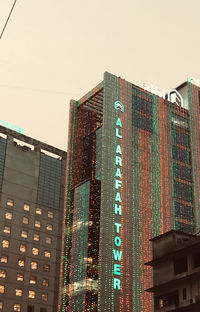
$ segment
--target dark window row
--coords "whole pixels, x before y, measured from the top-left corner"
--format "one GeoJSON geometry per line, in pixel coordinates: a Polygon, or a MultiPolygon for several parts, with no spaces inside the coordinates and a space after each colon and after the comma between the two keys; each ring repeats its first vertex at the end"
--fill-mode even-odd
{"type": "Polygon", "coordinates": [[[132,100],[132,106],[133,110],[140,111],[152,116],[153,114],[153,112],[152,101],[149,101],[145,99],[139,97],[135,95],[133,95],[132,100]]]}
{"type": "Polygon", "coordinates": [[[190,185],[186,184],[176,181],[174,181],[174,197],[183,200],[190,202],[192,201],[192,187],[190,185]]]}
{"type": "Polygon", "coordinates": [[[182,165],[181,165],[177,163],[173,163],[173,174],[175,178],[179,178],[183,180],[185,180],[191,182],[191,169],[182,165]]]}
{"type": "Polygon", "coordinates": [[[186,150],[176,146],[172,146],[172,155],[173,159],[184,163],[190,164],[190,152],[186,150]]]}
{"type": "Polygon", "coordinates": [[[146,130],[150,132],[153,132],[153,122],[152,118],[148,118],[148,117],[142,115],[135,111],[133,111],[132,116],[132,122],[133,126],[146,130]]]}
{"type": "Polygon", "coordinates": [[[179,144],[184,146],[188,148],[190,147],[190,145],[189,134],[184,132],[178,131],[176,130],[178,129],[172,129],[171,134],[173,143],[179,144]]]}
{"type": "Polygon", "coordinates": [[[194,228],[192,224],[182,223],[184,222],[175,221],[175,229],[178,230],[182,231],[186,233],[193,234],[194,228]]]}
{"type": "Polygon", "coordinates": [[[174,204],[175,212],[175,216],[176,218],[180,218],[190,221],[190,223],[193,223],[194,220],[193,207],[183,204],[179,202],[175,201],[174,204]]]}

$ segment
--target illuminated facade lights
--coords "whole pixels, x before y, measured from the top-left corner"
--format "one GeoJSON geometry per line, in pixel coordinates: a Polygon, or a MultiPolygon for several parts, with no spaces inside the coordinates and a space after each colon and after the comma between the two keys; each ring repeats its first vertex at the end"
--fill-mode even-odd
{"type": "Polygon", "coordinates": [[[60,297],[60,312],[69,312],[95,311],[102,312],[152,312],[152,296],[143,291],[151,286],[151,270],[143,264],[151,259],[149,239],[172,229],[181,230],[190,233],[199,230],[200,182],[200,134],[199,129],[200,121],[199,112],[200,90],[198,86],[189,81],[168,92],[162,92],[156,87],[143,89],[109,73],[105,73],[103,82],[78,101],[72,101],[70,111],[67,175],[68,175],[66,216],[65,221],[63,257],[63,291],[60,297]]]}

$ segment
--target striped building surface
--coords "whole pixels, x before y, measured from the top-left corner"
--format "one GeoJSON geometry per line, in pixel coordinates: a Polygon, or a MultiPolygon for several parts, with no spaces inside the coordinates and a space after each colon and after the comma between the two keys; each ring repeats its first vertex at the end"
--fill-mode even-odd
{"type": "Polygon", "coordinates": [[[125,80],[106,72],[103,81],[80,100],[71,102],[67,173],[68,179],[63,258],[63,289],[60,302],[60,311],[78,312],[87,311],[112,312],[152,312],[153,303],[151,295],[143,291],[151,286],[151,270],[143,265],[151,258],[151,253],[149,239],[172,229],[182,230],[188,233],[193,233],[199,231],[200,179],[200,102],[200,89],[191,82],[186,82],[177,88],[184,101],[181,106],[143,89],[125,80]]]}

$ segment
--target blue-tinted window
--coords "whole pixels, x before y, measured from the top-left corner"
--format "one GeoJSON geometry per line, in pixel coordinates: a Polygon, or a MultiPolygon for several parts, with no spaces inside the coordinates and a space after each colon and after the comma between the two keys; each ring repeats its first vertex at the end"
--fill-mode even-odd
{"type": "Polygon", "coordinates": [[[37,203],[46,206],[57,209],[59,208],[60,187],[61,185],[61,160],[56,159],[44,154],[41,154],[40,165],[39,179],[38,186],[38,192],[37,203]]]}
{"type": "Polygon", "coordinates": [[[5,158],[6,152],[6,141],[7,143],[6,139],[5,139],[1,137],[0,138],[0,191],[2,188],[3,177],[4,169],[5,158]]]}

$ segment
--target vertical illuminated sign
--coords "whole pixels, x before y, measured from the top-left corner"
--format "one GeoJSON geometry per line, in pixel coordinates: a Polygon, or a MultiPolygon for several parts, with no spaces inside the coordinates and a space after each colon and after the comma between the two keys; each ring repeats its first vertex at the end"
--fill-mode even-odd
{"type": "MultiPolygon", "coordinates": [[[[114,241],[113,256],[114,260],[113,277],[113,288],[120,291],[121,285],[121,262],[122,256],[121,245],[122,243],[120,235],[121,231],[121,226],[122,226],[120,221],[122,213],[122,209],[123,205],[121,197],[122,181],[122,152],[121,145],[122,135],[121,131],[122,127],[122,123],[120,117],[117,117],[115,124],[116,145],[115,150],[115,170],[114,185],[115,191],[114,214],[114,233],[115,233],[114,237],[114,241]]],[[[120,101],[116,101],[114,104],[115,109],[120,110],[123,114],[124,110],[124,106],[120,101]]]]}

